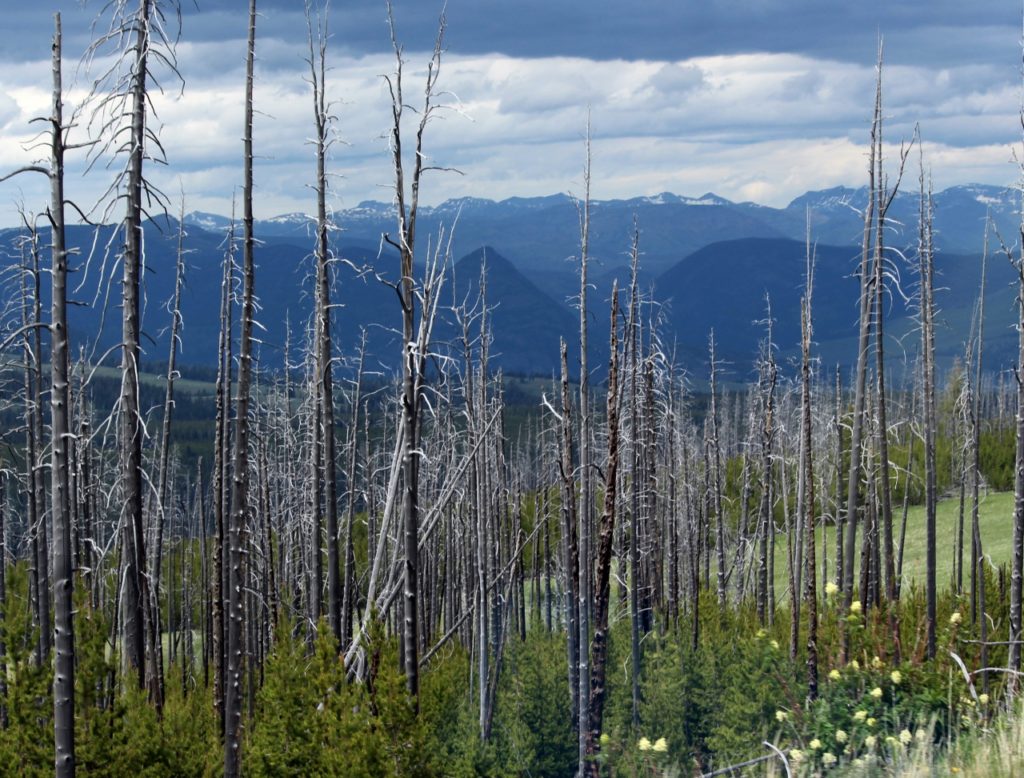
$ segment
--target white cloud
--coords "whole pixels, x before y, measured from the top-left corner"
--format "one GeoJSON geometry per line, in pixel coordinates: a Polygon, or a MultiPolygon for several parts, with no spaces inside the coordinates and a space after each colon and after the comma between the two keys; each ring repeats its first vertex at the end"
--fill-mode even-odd
{"type": "MultiPolygon", "coordinates": [[[[446,56],[440,82],[450,106],[428,129],[425,151],[436,164],[459,168],[465,175],[437,173],[425,181],[422,196],[427,204],[462,195],[499,198],[580,189],[586,111],[591,110],[594,136],[594,194],[600,198],[626,197],[668,190],[691,195],[712,191],[730,198],[780,206],[807,189],[862,183],[875,76],[874,63],[854,64],[799,55],[754,52],[666,62],[565,57],[519,58],[502,55],[446,56]]],[[[903,64],[885,70],[886,139],[897,144],[920,121],[931,155],[937,185],[975,181],[1002,184],[1014,178],[1009,149],[1018,133],[1016,85],[1012,68],[973,64],[934,69],[903,64]]],[[[177,56],[186,83],[183,94],[173,85],[153,98],[169,167],[150,166],[154,181],[172,195],[183,181],[191,208],[227,213],[241,174],[243,47],[240,41],[183,42],[177,56]]],[[[308,185],[313,175],[311,106],[303,44],[287,45],[271,38],[258,46],[255,130],[258,217],[311,208],[308,185]]],[[[391,173],[386,136],[390,120],[387,91],[381,75],[394,69],[391,54],[350,55],[339,45],[330,58],[328,95],[333,99],[339,143],[333,149],[335,206],[348,208],[365,199],[390,199],[391,173]]],[[[7,170],[33,158],[24,146],[34,131],[27,120],[48,110],[47,63],[33,61],[0,72],[0,164],[7,170]]],[[[69,166],[69,194],[88,204],[108,185],[113,172],[99,165],[85,178],[80,157],[69,166]]],[[[406,52],[406,102],[421,104],[426,53],[406,52]]],[[[11,200],[18,196],[15,185],[0,186],[0,224],[13,223],[11,200]]],[[[45,202],[45,185],[18,181],[27,203],[45,202]]]]}

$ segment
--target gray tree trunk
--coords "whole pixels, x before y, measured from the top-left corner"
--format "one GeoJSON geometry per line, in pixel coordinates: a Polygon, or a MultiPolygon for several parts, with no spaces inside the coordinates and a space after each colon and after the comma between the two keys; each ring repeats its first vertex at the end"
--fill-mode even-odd
{"type": "Polygon", "coordinates": [[[52,241],[51,294],[51,479],[53,542],[54,630],[55,659],[53,687],[54,719],[55,775],[61,778],[72,778],[76,772],[74,719],[75,707],[75,653],[73,607],[74,566],[71,539],[71,502],[69,457],[72,435],[70,430],[69,343],[67,313],[67,251],[65,241],[64,198],[64,134],[61,59],[62,36],[60,14],[55,15],[55,29],[52,50],[53,94],[51,122],[51,151],[50,168],[51,202],[48,214],[52,241]]]}
{"type": "Polygon", "coordinates": [[[316,158],[317,225],[315,250],[317,294],[316,331],[316,383],[322,426],[318,427],[321,456],[327,536],[327,551],[328,621],[335,639],[340,644],[342,637],[342,588],[338,544],[337,481],[331,321],[331,258],[328,239],[330,226],[327,213],[327,183],[326,160],[329,145],[330,119],[325,91],[327,31],[320,27],[316,37],[307,8],[307,21],[309,25],[310,68],[314,107],[316,158]]]}
{"type": "Polygon", "coordinates": [[[242,538],[249,514],[249,411],[252,374],[252,335],[254,308],[253,166],[253,80],[255,40],[256,0],[250,0],[246,73],[244,133],[243,238],[243,290],[239,352],[238,385],[230,519],[228,534],[227,652],[227,673],[225,689],[225,706],[224,770],[226,778],[237,778],[241,771],[241,698],[244,657],[243,630],[243,591],[246,581],[243,569],[242,538]]]}
{"type": "MultiPolygon", "coordinates": [[[[586,752],[580,773],[596,777],[600,775],[600,764],[595,758],[600,749],[600,736],[603,724],[603,714],[606,691],[605,683],[607,663],[610,593],[610,579],[616,510],[619,449],[619,405],[617,328],[618,310],[618,290],[616,281],[613,285],[611,315],[610,355],[607,401],[608,449],[605,477],[604,503],[601,520],[596,566],[594,610],[595,614],[593,643],[590,648],[591,658],[590,716],[586,734],[586,752]]],[[[638,239],[634,236],[634,254],[638,239]]]]}

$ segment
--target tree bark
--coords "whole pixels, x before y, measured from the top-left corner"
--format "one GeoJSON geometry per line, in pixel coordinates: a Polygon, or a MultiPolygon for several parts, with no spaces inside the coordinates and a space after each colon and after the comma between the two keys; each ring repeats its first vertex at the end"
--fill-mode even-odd
{"type": "Polygon", "coordinates": [[[53,93],[52,99],[50,176],[51,202],[48,213],[51,229],[52,253],[51,280],[51,480],[53,541],[54,633],[55,658],[53,683],[55,774],[59,778],[73,778],[76,772],[74,719],[75,707],[75,653],[73,607],[74,566],[71,539],[71,499],[69,465],[69,451],[71,444],[69,373],[69,342],[67,312],[67,252],[65,240],[64,201],[64,134],[61,59],[62,37],[60,13],[55,15],[55,30],[52,48],[53,93]]]}
{"type": "Polygon", "coordinates": [[[239,353],[237,409],[233,461],[232,494],[228,540],[229,546],[227,612],[227,679],[225,693],[224,771],[226,778],[237,778],[241,771],[241,700],[244,657],[243,628],[243,587],[247,584],[243,569],[242,541],[249,512],[249,411],[252,374],[252,335],[254,308],[253,166],[253,78],[255,42],[256,0],[250,0],[247,51],[244,131],[243,240],[243,291],[239,353]]]}
{"type": "MultiPolygon", "coordinates": [[[[594,635],[590,650],[591,656],[590,716],[586,737],[586,752],[583,766],[587,774],[596,778],[600,773],[600,764],[595,758],[600,749],[600,739],[606,690],[605,686],[608,640],[611,567],[616,509],[619,445],[618,344],[617,340],[618,294],[617,283],[613,283],[611,316],[610,357],[607,398],[608,451],[605,472],[604,500],[596,562],[594,619],[594,635]]],[[[634,254],[637,250],[637,236],[634,235],[634,254]]]]}

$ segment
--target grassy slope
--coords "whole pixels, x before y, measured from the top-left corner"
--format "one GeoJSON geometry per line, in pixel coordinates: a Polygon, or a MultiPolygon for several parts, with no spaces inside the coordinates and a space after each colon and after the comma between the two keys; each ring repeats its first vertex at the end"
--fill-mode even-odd
{"type": "MultiPolygon", "coordinates": [[[[983,550],[992,565],[1009,564],[1011,560],[1012,542],[1013,494],[1009,492],[982,492],[979,513],[983,550]]],[[[959,499],[944,499],[938,504],[936,533],[937,543],[937,581],[939,588],[945,588],[951,580],[959,510],[959,499]]],[[[923,585],[925,573],[925,514],[923,506],[911,506],[908,514],[903,572],[906,585],[916,581],[918,585],[923,585]]],[[[782,598],[787,589],[786,546],[785,535],[776,537],[776,554],[775,577],[777,597],[782,598]]],[[[834,577],[835,528],[828,526],[827,531],[829,578],[834,577]]],[[[965,546],[969,556],[970,542],[970,499],[968,495],[965,511],[965,546]]],[[[894,542],[898,543],[899,531],[902,513],[899,505],[894,508],[894,542]]],[[[819,527],[816,557],[820,576],[822,561],[822,533],[819,527]]],[[[965,563],[964,586],[969,586],[969,573],[965,563]]]]}

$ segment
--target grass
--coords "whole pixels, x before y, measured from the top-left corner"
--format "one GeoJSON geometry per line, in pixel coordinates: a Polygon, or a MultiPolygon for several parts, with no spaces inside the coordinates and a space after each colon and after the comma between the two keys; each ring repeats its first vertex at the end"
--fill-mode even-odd
{"type": "MultiPolygon", "coordinates": [[[[979,520],[983,551],[988,562],[995,567],[1011,562],[1013,533],[1012,528],[1014,497],[1012,492],[983,492],[980,499],[979,520]]],[[[937,582],[940,589],[948,586],[953,577],[955,544],[959,519],[959,498],[941,500],[937,506],[936,521],[937,582]]],[[[923,505],[909,507],[903,566],[904,586],[924,584],[926,563],[925,512],[923,505]]],[[[786,542],[784,534],[776,537],[775,582],[777,596],[780,600],[788,590],[788,572],[786,562],[786,542]]],[[[835,566],[835,529],[830,525],[823,530],[827,534],[828,576],[834,578],[835,566]]],[[[965,558],[969,557],[971,512],[970,499],[968,495],[964,514],[965,558]]],[[[822,566],[823,555],[822,527],[816,533],[816,559],[820,576],[822,566]]],[[[901,506],[894,506],[894,543],[898,544],[899,532],[902,516],[901,506]]],[[[969,586],[969,560],[965,563],[964,586],[969,586]]],[[[858,527],[858,546],[863,537],[858,527]]]]}

